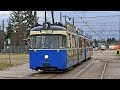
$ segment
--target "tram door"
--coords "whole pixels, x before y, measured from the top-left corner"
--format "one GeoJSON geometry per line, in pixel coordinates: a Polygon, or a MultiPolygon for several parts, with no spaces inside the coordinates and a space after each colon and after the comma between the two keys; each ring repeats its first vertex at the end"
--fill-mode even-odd
{"type": "Polygon", "coordinates": [[[86,60],[87,54],[86,42],[86,39],[84,39],[84,60],[86,60]]]}
{"type": "Polygon", "coordinates": [[[78,57],[79,61],[79,62],[83,60],[84,58],[83,54],[84,56],[83,45],[84,41],[83,43],[83,38],[81,37],[79,37],[79,42],[78,40],[79,44],[78,49],[79,47],[78,51],[79,50],[78,54],[79,52],[79,59],[78,57]]]}

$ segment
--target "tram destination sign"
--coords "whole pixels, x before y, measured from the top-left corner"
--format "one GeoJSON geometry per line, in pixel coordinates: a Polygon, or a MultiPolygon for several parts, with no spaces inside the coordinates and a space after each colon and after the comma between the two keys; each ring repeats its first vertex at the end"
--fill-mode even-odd
{"type": "Polygon", "coordinates": [[[53,33],[53,30],[41,30],[41,33],[45,34],[49,34],[53,33]]]}

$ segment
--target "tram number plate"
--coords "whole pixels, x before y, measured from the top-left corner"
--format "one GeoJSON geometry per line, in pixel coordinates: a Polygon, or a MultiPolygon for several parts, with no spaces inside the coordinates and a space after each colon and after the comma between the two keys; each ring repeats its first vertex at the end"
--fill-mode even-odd
{"type": "Polygon", "coordinates": [[[50,63],[43,63],[43,66],[48,66],[46,67],[50,66],[50,63]]]}

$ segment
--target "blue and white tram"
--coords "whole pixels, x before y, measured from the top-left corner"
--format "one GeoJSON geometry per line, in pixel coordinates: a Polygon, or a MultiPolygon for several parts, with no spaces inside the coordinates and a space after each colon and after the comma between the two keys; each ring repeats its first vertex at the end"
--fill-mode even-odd
{"type": "Polygon", "coordinates": [[[91,57],[92,55],[92,43],[91,38],[86,37],[78,32],[77,32],[76,28],[75,30],[71,30],[67,29],[64,27],[53,25],[49,25],[44,26],[45,24],[42,26],[35,27],[30,30],[31,45],[30,54],[30,69],[37,70],[39,69],[44,70],[65,70],[73,66],[82,61],[86,60],[86,59],[91,57]]]}

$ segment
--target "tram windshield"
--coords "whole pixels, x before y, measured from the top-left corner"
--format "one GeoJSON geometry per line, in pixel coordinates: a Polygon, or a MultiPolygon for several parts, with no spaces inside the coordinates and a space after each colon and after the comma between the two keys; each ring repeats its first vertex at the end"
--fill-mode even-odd
{"type": "Polygon", "coordinates": [[[34,35],[36,36],[31,36],[31,44],[33,49],[62,49],[63,47],[63,49],[67,47],[66,42],[66,36],[64,35],[34,35]]]}

